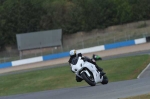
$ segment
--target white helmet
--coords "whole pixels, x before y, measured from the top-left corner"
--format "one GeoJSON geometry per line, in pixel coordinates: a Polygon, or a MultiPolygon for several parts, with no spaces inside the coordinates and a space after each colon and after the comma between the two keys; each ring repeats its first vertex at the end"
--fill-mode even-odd
{"type": "Polygon", "coordinates": [[[75,51],[74,49],[70,51],[70,56],[77,54],[76,53],[76,49],[75,51]]]}

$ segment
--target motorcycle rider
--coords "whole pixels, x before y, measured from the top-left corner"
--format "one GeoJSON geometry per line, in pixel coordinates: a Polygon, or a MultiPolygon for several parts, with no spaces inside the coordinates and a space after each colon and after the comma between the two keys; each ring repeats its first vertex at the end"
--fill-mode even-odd
{"type": "MultiPolygon", "coordinates": [[[[82,54],[81,53],[77,53],[75,49],[74,49],[70,51],[70,58],[68,62],[69,62],[70,65],[74,57],[75,58],[76,56],[81,57],[82,57],[83,60],[86,61],[90,62],[90,63],[94,64],[98,71],[99,70],[101,74],[101,76],[105,75],[105,73],[104,73],[102,68],[99,67],[96,63],[94,59],[91,59],[87,57],[83,57],[82,54]]],[[[77,83],[78,82],[82,81],[81,80],[80,78],[76,76],[77,83]]]]}

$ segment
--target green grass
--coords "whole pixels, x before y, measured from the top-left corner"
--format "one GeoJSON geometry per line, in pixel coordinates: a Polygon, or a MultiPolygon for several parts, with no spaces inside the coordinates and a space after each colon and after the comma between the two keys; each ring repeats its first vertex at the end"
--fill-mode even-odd
{"type": "MultiPolygon", "coordinates": [[[[29,72],[24,73],[7,75],[3,76],[0,76],[0,96],[16,94],[24,93],[41,91],[46,90],[51,90],[56,89],[73,87],[80,86],[89,85],[83,81],[79,83],[75,81],[75,75],[70,71],[70,67],[68,66],[62,66],[64,67],[59,67],[42,70],[40,70],[29,72]]],[[[135,79],[142,70],[147,66],[150,61],[150,56],[148,55],[141,55],[139,56],[135,56],[123,58],[115,59],[104,61],[99,61],[97,62],[104,70],[106,72],[109,79],[109,82],[121,81],[124,80],[135,79]]]]}
{"type": "Polygon", "coordinates": [[[140,56],[135,56],[123,58],[117,59],[115,59],[101,62],[103,63],[102,66],[108,74],[107,74],[111,82],[112,81],[127,80],[132,79],[137,77],[137,75],[142,71],[140,70],[144,70],[142,69],[146,67],[144,66],[147,66],[150,61],[150,57],[147,55],[144,55],[140,56]]]}
{"type": "Polygon", "coordinates": [[[150,99],[150,93],[148,94],[146,94],[135,96],[124,98],[119,98],[122,99],[150,99]]]}

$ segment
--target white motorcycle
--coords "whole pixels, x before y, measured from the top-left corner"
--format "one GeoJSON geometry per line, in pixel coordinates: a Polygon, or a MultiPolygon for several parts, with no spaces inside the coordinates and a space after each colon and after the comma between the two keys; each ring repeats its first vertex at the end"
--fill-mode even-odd
{"type": "Polygon", "coordinates": [[[80,57],[76,57],[72,60],[71,64],[71,68],[72,72],[74,72],[76,75],[77,76],[81,79],[86,81],[89,85],[94,86],[98,83],[105,84],[109,83],[108,82],[108,79],[106,75],[102,76],[101,77],[100,71],[98,71],[94,64],[91,63],[87,61],[83,62],[85,61],[80,57]]]}

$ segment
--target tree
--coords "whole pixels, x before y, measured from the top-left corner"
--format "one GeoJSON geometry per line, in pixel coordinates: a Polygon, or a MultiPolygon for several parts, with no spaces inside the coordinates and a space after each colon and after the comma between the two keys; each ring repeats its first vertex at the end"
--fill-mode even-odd
{"type": "MultiPolygon", "coordinates": [[[[31,0],[6,0],[1,7],[1,11],[2,15],[0,17],[1,17],[0,22],[0,26],[1,34],[3,35],[4,41],[4,45],[9,45],[16,44],[16,34],[19,33],[23,33],[35,31],[40,30],[40,24],[41,16],[43,12],[43,9],[40,7],[36,7],[29,1],[31,0]]],[[[0,38],[2,38],[1,36],[0,38]]]]}
{"type": "Polygon", "coordinates": [[[115,5],[115,9],[117,13],[116,12],[116,16],[118,20],[119,24],[128,23],[126,22],[131,22],[132,20],[132,9],[131,11],[132,6],[129,4],[128,0],[113,0],[113,2],[115,5]]]}
{"type": "Polygon", "coordinates": [[[150,10],[150,0],[141,0],[143,1],[139,0],[129,0],[130,4],[131,4],[132,8],[133,17],[134,21],[144,20],[145,19],[149,19],[150,17],[150,13],[149,15],[150,11],[149,8],[150,10]]]}

